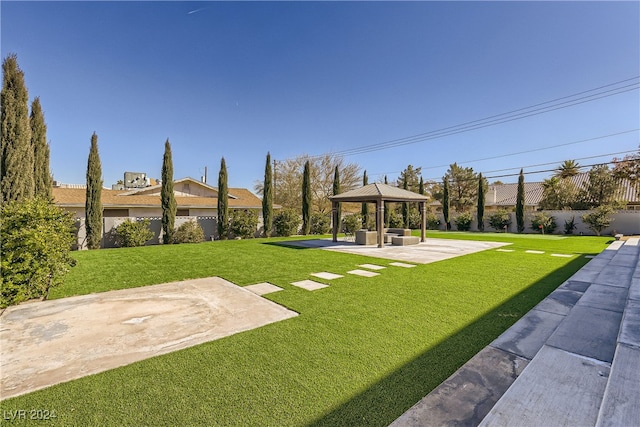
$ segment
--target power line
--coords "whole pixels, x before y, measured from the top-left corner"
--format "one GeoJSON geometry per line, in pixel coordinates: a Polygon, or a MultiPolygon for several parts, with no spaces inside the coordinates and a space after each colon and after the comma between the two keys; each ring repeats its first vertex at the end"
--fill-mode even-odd
{"type": "Polygon", "coordinates": [[[406,137],[375,144],[371,144],[355,148],[332,152],[331,154],[346,156],[361,154],[422,142],[505,123],[566,108],[639,89],[640,83],[636,82],[619,86],[632,80],[638,80],[640,75],[632,78],[623,80],[552,100],[484,118],[463,123],[457,125],[406,137]],[[602,91],[601,89],[613,87],[617,87],[602,91]],[[598,92],[582,96],[590,92],[598,92]],[[548,106],[540,107],[548,104],[553,104],[548,106]],[[557,101],[567,100],[562,102],[557,101]]]}
{"type": "MultiPolygon", "coordinates": [[[[517,152],[508,154],[500,155],[473,160],[466,161],[462,162],[456,162],[459,164],[465,164],[497,159],[507,157],[552,149],[559,147],[567,146],[606,138],[625,134],[640,131],[640,128],[638,128],[629,130],[611,134],[576,141],[539,148],[517,152]]],[[[422,168],[426,170],[431,169],[448,166],[450,165],[440,165],[438,166],[433,166],[422,168]]]]}
{"type": "MultiPolygon", "coordinates": [[[[502,158],[507,157],[552,149],[559,147],[567,146],[606,138],[625,134],[640,131],[640,128],[638,128],[629,130],[585,139],[566,143],[557,144],[550,146],[506,154],[493,156],[474,160],[470,160],[462,162],[456,162],[456,164],[460,165],[502,158]]],[[[444,165],[421,167],[424,170],[434,169],[451,166],[449,164],[442,164],[444,165]]],[[[393,172],[388,172],[373,174],[376,175],[387,175],[400,173],[403,171],[395,171],[393,172]]],[[[517,169],[515,168],[509,168],[503,170],[517,169]]],[[[557,163],[557,162],[548,163],[548,164],[557,163]]],[[[617,155],[621,153],[613,153],[617,155]]],[[[595,157],[603,157],[604,155],[595,157]]],[[[497,171],[489,171],[493,173],[497,171]]],[[[572,159],[575,160],[582,160],[580,159],[572,159]]],[[[622,153],[628,153],[627,151],[622,153]]]]}
{"type": "MultiPolygon", "coordinates": [[[[508,174],[489,176],[484,175],[486,173],[491,173],[522,169],[524,175],[533,174],[553,172],[557,170],[557,168],[525,172],[524,169],[528,168],[546,166],[553,164],[558,164],[557,160],[556,162],[552,162],[516,167],[482,172],[485,178],[489,179],[518,176],[520,172],[516,172],[508,174]]],[[[627,151],[617,152],[573,159],[574,160],[587,160],[602,157],[611,156],[634,153],[637,150],[629,150],[627,151]]],[[[580,165],[578,169],[586,168],[604,164],[615,164],[623,162],[625,160],[611,160],[609,161],[585,165],[580,165]]],[[[432,182],[441,183],[441,178],[427,178],[424,182],[432,182]]]]}

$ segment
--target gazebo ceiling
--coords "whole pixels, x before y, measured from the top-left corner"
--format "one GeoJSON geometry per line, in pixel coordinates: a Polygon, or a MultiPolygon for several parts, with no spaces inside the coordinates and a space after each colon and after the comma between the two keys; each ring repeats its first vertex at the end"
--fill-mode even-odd
{"type": "Polygon", "coordinates": [[[374,183],[343,193],[334,196],[330,196],[329,199],[334,202],[374,202],[378,201],[401,202],[426,202],[428,197],[410,191],[384,184],[378,183],[374,183]]]}

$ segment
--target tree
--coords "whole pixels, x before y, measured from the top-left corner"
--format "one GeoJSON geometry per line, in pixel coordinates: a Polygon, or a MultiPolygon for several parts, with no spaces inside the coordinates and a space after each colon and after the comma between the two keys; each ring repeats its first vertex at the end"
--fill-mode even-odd
{"type": "Polygon", "coordinates": [[[478,231],[484,231],[484,220],[485,200],[486,196],[485,196],[487,185],[486,181],[480,172],[478,179],[477,202],[477,215],[478,231]]]}
{"type": "MultiPolygon", "coordinates": [[[[354,163],[346,163],[343,157],[333,154],[328,154],[318,157],[312,157],[307,154],[277,162],[277,166],[274,167],[274,191],[274,203],[278,204],[285,208],[289,208],[300,211],[301,187],[304,163],[310,161],[311,179],[312,211],[331,213],[331,201],[327,198],[333,195],[333,181],[335,168],[338,167],[340,172],[340,183],[342,192],[354,189],[358,185],[360,178],[360,167],[354,163]]],[[[263,194],[263,182],[257,182],[253,187],[258,194],[263,194]]]]}
{"type": "Polygon", "coordinates": [[[99,249],[101,245],[102,233],[102,225],[103,211],[101,201],[102,184],[103,184],[100,159],[98,149],[98,135],[94,132],[91,138],[91,145],[88,160],[86,176],[85,223],[87,245],[88,249],[99,249]]]}
{"type": "Polygon", "coordinates": [[[30,120],[31,134],[31,142],[34,152],[34,194],[45,199],[52,199],[52,179],[49,167],[50,151],[49,146],[46,140],[46,127],[39,97],[36,97],[32,103],[30,120]]]}
{"type": "Polygon", "coordinates": [[[5,203],[0,210],[0,266],[0,308],[30,299],[42,297],[46,300],[50,288],[60,285],[63,277],[75,263],[70,254],[71,247],[74,242],[74,221],[71,214],[52,204],[50,200],[38,198],[5,203]]]}
{"type": "Polygon", "coordinates": [[[273,181],[270,152],[268,153],[266,159],[263,190],[262,209],[263,213],[264,235],[266,237],[270,237],[273,224],[273,188],[272,190],[273,181]]]}
{"type": "MultiPolygon", "coordinates": [[[[368,228],[368,221],[369,217],[368,212],[368,204],[365,202],[363,202],[361,208],[362,224],[362,228],[368,228]]],[[[368,184],[368,179],[367,172],[365,169],[363,176],[363,186],[369,185],[368,184]]]]}
{"type": "MultiPolygon", "coordinates": [[[[338,195],[341,191],[340,180],[339,167],[336,165],[334,173],[333,188],[333,195],[338,195]]],[[[336,230],[341,230],[341,204],[337,202],[337,212],[336,217],[337,219],[336,230]]]]}
{"type": "Polygon", "coordinates": [[[524,184],[524,176],[523,171],[521,168],[518,180],[517,188],[516,211],[516,218],[517,232],[521,233],[525,230],[524,219],[525,191],[524,184]]]}
{"type": "Polygon", "coordinates": [[[580,165],[576,161],[572,160],[566,160],[555,170],[554,175],[556,177],[562,179],[573,177],[579,173],[580,165]]]}
{"type": "Polygon", "coordinates": [[[0,94],[1,104],[0,123],[0,198],[2,202],[29,199],[34,195],[34,152],[31,143],[31,130],[29,121],[28,102],[28,92],[24,82],[24,74],[17,64],[17,55],[11,54],[3,62],[3,85],[0,94]]]}
{"type": "Polygon", "coordinates": [[[639,197],[640,197],[640,147],[637,153],[624,155],[626,156],[622,159],[614,158],[613,161],[615,165],[612,171],[613,176],[616,181],[620,181],[624,179],[628,180],[631,185],[635,186],[639,197]]]}
{"type": "Polygon", "coordinates": [[[616,189],[616,183],[608,166],[604,164],[593,166],[589,172],[589,179],[588,183],[583,184],[585,192],[584,196],[586,204],[591,207],[597,207],[613,201],[613,197],[616,189]]]}
{"type": "MultiPolygon", "coordinates": [[[[410,228],[409,225],[409,203],[407,202],[403,202],[402,205],[402,210],[403,224],[404,228],[410,228]]],[[[405,191],[409,189],[408,184],[408,178],[406,174],[405,174],[403,179],[403,183],[402,187],[405,191]]]]}
{"type": "Polygon", "coordinates": [[[302,185],[302,235],[308,235],[310,230],[311,199],[311,193],[310,170],[310,164],[308,160],[304,166],[302,185]]]}
{"type": "Polygon", "coordinates": [[[175,232],[174,226],[177,209],[177,204],[175,198],[174,189],[172,155],[171,146],[168,138],[165,145],[161,175],[162,179],[161,194],[162,216],[163,243],[168,244],[173,243],[173,236],[175,232]]]}
{"type": "Polygon", "coordinates": [[[415,168],[410,164],[400,174],[397,180],[397,187],[404,188],[404,184],[406,180],[407,186],[407,190],[414,192],[419,192],[419,182],[421,171],[421,167],[415,168]]]}
{"type": "MultiPolygon", "coordinates": [[[[390,227],[390,214],[391,216],[390,206],[389,202],[384,202],[384,227],[390,227]]],[[[386,174],[384,177],[384,184],[388,186],[388,180],[386,174]]]]}
{"type": "Polygon", "coordinates": [[[563,179],[553,176],[551,178],[545,179],[542,183],[543,194],[539,204],[540,208],[547,210],[561,210],[571,208],[576,204],[577,198],[577,191],[574,183],[568,179],[563,179]]]}
{"type": "Polygon", "coordinates": [[[226,240],[228,238],[229,228],[228,203],[228,181],[226,164],[224,157],[222,157],[218,180],[217,224],[219,238],[222,240],[226,240]]]}
{"type": "Polygon", "coordinates": [[[425,194],[425,190],[424,183],[422,176],[420,176],[419,186],[418,188],[418,192],[420,195],[424,195],[425,194]]]}
{"type": "Polygon", "coordinates": [[[454,163],[453,162],[445,175],[449,184],[449,194],[451,206],[458,212],[462,212],[470,209],[473,205],[476,198],[476,193],[477,175],[474,173],[472,168],[463,168],[454,163]]]}
{"type": "Polygon", "coordinates": [[[442,195],[443,199],[442,198],[443,213],[445,225],[447,231],[451,229],[450,216],[450,211],[449,213],[450,208],[449,191],[449,184],[446,175],[443,178],[443,191],[442,195]]]}
{"type": "Polygon", "coordinates": [[[615,211],[612,206],[608,205],[601,205],[596,208],[593,212],[586,214],[582,216],[582,220],[588,225],[588,228],[595,232],[599,236],[602,230],[606,228],[610,225],[613,220],[611,216],[615,211]]]}

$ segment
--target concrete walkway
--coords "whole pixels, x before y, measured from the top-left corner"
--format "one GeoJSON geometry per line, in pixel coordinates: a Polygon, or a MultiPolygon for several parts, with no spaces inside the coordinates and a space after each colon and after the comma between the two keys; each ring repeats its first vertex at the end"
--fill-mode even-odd
{"type": "Polygon", "coordinates": [[[213,277],[93,294],[41,302],[32,302],[7,308],[0,318],[2,326],[0,333],[0,395],[3,399],[27,393],[62,382],[122,366],[151,357],[171,352],[296,316],[296,313],[221,278],[213,277]]]}
{"type": "Polygon", "coordinates": [[[393,427],[455,425],[460,426],[541,426],[545,425],[590,426],[640,426],[640,240],[633,238],[625,242],[615,242],[581,269],[499,337],[393,423],[393,427]]]}

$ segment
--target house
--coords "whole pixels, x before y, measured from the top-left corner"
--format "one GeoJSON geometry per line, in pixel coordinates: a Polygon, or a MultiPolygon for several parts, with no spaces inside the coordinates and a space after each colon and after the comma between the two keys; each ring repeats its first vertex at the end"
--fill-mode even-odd
{"type": "MultiPolygon", "coordinates": [[[[490,184],[487,192],[485,196],[485,211],[490,212],[502,209],[510,211],[514,211],[517,201],[517,183],[509,183],[507,184],[490,184]]],[[[636,187],[627,180],[622,180],[619,184],[614,194],[614,199],[626,203],[626,210],[636,210],[640,211],[640,198],[636,187]]],[[[525,201],[524,205],[525,211],[532,212],[539,209],[539,205],[544,193],[543,182],[524,182],[525,201]]],[[[587,186],[589,182],[589,172],[584,172],[568,178],[573,184],[577,190],[581,190],[587,186]]],[[[439,201],[434,201],[430,205],[440,212],[442,211],[441,204],[439,201]]]]}
{"type": "MultiPolygon", "coordinates": [[[[103,188],[101,199],[103,210],[103,247],[114,247],[112,230],[121,223],[129,219],[149,218],[152,222],[151,228],[156,235],[150,243],[159,243],[160,237],[162,211],[160,194],[161,184],[126,190],[116,190],[103,188]]],[[[193,220],[198,221],[203,228],[206,240],[217,238],[217,215],[218,189],[196,179],[188,177],[174,181],[174,192],[177,205],[176,226],[186,221],[193,220]]],[[[73,214],[78,221],[78,248],[84,248],[85,201],[86,191],[85,186],[57,184],[53,189],[54,203],[73,214]]],[[[245,188],[228,188],[228,209],[244,209],[255,210],[259,217],[259,224],[262,223],[262,200],[245,188]]]]}

